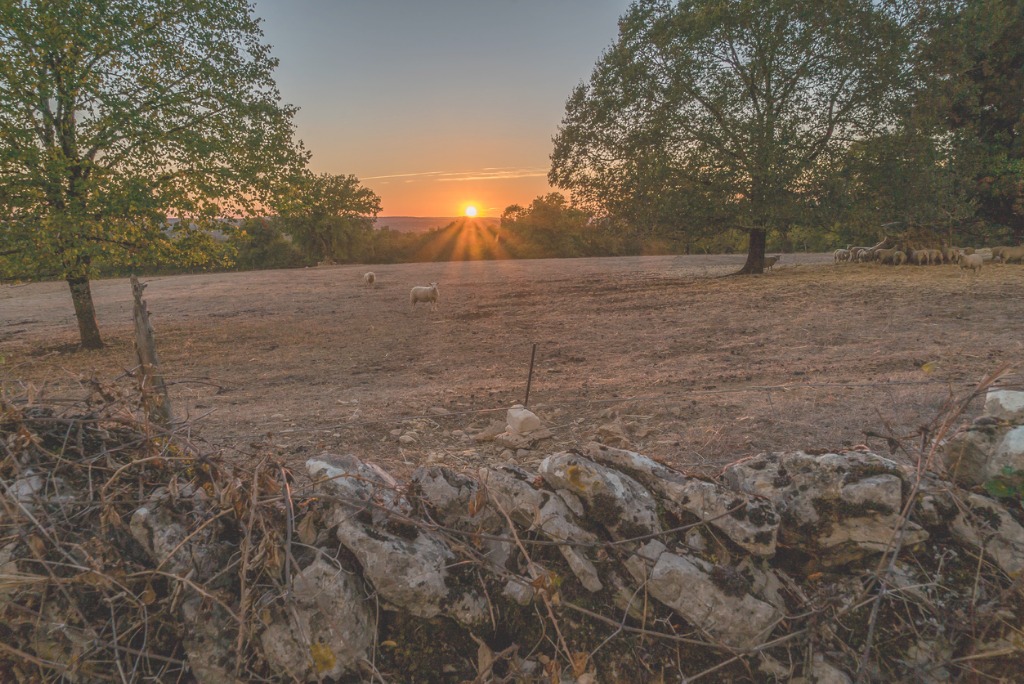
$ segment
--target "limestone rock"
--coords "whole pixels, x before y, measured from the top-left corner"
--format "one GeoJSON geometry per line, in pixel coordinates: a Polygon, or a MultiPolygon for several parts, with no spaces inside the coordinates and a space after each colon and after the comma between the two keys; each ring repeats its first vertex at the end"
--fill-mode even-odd
{"type": "Polygon", "coordinates": [[[1001,389],[991,389],[987,392],[985,404],[985,415],[1015,424],[1024,424],[1024,391],[1020,391],[1001,389]]]}
{"type": "Polygon", "coordinates": [[[721,484],[688,477],[635,452],[612,448],[601,444],[589,444],[586,449],[587,455],[599,463],[623,471],[663,498],[666,508],[677,515],[687,513],[696,516],[722,532],[734,542],[752,554],[769,557],[774,554],[779,523],[779,517],[769,500],[738,495],[721,484]]]}
{"type": "Polygon", "coordinates": [[[974,493],[962,492],[963,508],[951,524],[951,532],[956,540],[981,549],[994,561],[999,568],[1012,577],[1015,577],[1024,570],[1024,527],[1017,523],[1006,509],[996,501],[974,493]]]}
{"type": "Polygon", "coordinates": [[[200,496],[190,488],[180,497],[180,502],[175,504],[175,499],[167,489],[159,488],[150,498],[145,505],[134,512],[129,522],[129,532],[155,562],[162,565],[163,570],[174,575],[189,576],[198,581],[203,581],[220,573],[228,558],[238,550],[224,541],[216,541],[215,527],[208,526],[196,532],[188,529],[189,514],[194,518],[207,512],[209,508],[204,495],[200,496]],[[185,513],[177,513],[177,507],[184,509],[185,513]]]}
{"type": "MultiPolygon", "coordinates": [[[[646,587],[650,594],[683,617],[694,626],[730,647],[743,649],[756,646],[764,642],[781,616],[780,612],[768,603],[759,600],[750,594],[748,580],[734,569],[710,565],[698,559],[684,557],[665,551],[657,554],[658,546],[648,545],[635,557],[652,566],[646,576],[646,587]]],[[[632,573],[636,576],[637,561],[633,561],[632,573]]]]}
{"type": "Polygon", "coordinates": [[[567,452],[561,452],[549,456],[542,461],[539,471],[544,480],[555,489],[565,489],[580,497],[585,503],[589,518],[605,527],[617,539],[627,539],[661,532],[663,528],[658,518],[656,500],[647,490],[632,478],[618,471],[598,464],[584,457],[567,452]]]}
{"type": "Polygon", "coordinates": [[[325,677],[336,678],[355,670],[361,660],[367,658],[377,629],[375,606],[358,574],[327,562],[321,556],[293,578],[291,592],[287,594],[288,606],[260,635],[263,650],[268,662],[277,673],[291,680],[320,681],[325,677]]]}
{"type": "Polygon", "coordinates": [[[188,590],[189,598],[182,602],[181,613],[186,630],[183,643],[192,672],[196,680],[202,684],[238,684],[234,672],[237,622],[219,604],[206,600],[197,593],[188,590]]]}
{"type": "MultiPolygon", "coordinates": [[[[580,527],[561,497],[553,493],[536,489],[524,479],[525,473],[519,473],[514,469],[483,469],[480,477],[494,505],[517,524],[529,529],[538,529],[553,541],[593,543],[597,541],[596,536],[580,527]]],[[[599,592],[603,586],[596,568],[581,548],[568,544],[557,547],[583,586],[591,592],[599,592]]]]}
{"type": "Polygon", "coordinates": [[[954,481],[962,486],[968,487],[982,484],[988,477],[989,463],[995,452],[1003,431],[991,426],[981,426],[968,429],[957,433],[944,445],[941,451],[944,467],[954,481]]]}
{"type": "MultiPolygon", "coordinates": [[[[780,535],[783,541],[814,555],[824,566],[838,566],[889,548],[901,523],[903,470],[894,462],[871,453],[854,453],[813,455],[802,452],[784,452],[776,454],[767,454],[730,466],[725,473],[727,481],[738,491],[765,497],[773,502],[781,517],[780,535]]],[[[927,532],[913,521],[904,523],[902,542],[907,547],[928,538],[927,532]]]]}
{"type": "Polygon", "coordinates": [[[542,426],[540,419],[532,412],[525,408],[520,404],[516,404],[507,411],[506,419],[507,423],[507,431],[517,434],[526,434],[539,430],[542,426]]]}
{"type": "Polygon", "coordinates": [[[497,435],[493,438],[496,443],[508,449],[521,450],[532,449],[540,440],[551,438],[553,434],[549,429],[541,428],[528,433],[519,433],[510,429],[497,435]]]}
{"type": "Polygon", "coordinates": [[[1011,472],[1024,471],[1024,425],[1008,431],[1001,440],[986,468],[986,481],[1003,473],[1007,469],[1011,472]]]}
{"type": "MultiPolygon", "coordinates": [[[[413,474],[411,480],[414,490],[423,497],[432,510],[433,517],[445,526],[470,532],[484,532],[494,536],[508,537],[506,521],[498,512],[485,505],[486,495],[476,480],[445,467],[433,466],[417,469],[413,474]]],[[[502,569],[513,551],[513,541],[482,540],[485,557],[502,569]]]]}
{"type": "Polygon", "coordinates": [[[626,429],[621,420],[617,419],[615,421],[600,426],[597,431],[597,439],[602,443],[611,447],[624,448],[628,448],[632,445],[626,429]]]}
{"type": "Polygon", "coordinates": [[[478,596],[466,597],[470,590],[449,588],[448,566],[454,562],[455,556],[444,542],[407,520],[411,511],[398,494],[395,481],[375,466],[363,463],[354,457],[325,454],[307,461],[307,472],[336,500],[329,514],[330,525],[335,525],[338,540],[356,556],[363,569],[364,576],[385,600],[419,617],[430,618],[445,612],[463,623],[474,624],[484,621],[488,614],[485,601],[478,596]]]}
{"type": "Polygon", "coordinates": [[[506,429],[506,424],[498,420],[494,420],[484,428],[472,436],[472,439],[477,442],[484,442],[493,441],[497,435],[501,434],[506,429]]]}

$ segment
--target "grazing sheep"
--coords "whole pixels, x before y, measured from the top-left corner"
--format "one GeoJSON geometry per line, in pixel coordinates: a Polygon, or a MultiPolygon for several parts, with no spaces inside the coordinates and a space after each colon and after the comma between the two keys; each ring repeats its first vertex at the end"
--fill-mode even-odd
{"type": "Polygon", "coordinates": [[[875,257],[881,264],[887,264],[900,265],[906,261],[906,256],[902,251],[895,249],[880,249],[875,252],[875,257]]]}
{"type": "Polygon", "coordinates": [[[943,255],[941,250],[937,249],[928,249],[929,256],[929,260],[931,264],[941,264],[943,260],[943,255]]]}
{"type": "Polygon", "coordinates": [[[959,259],[959,267],[961,270],[961,277],[963,277],[965,271],[969,269],[976,274],[980,274],[984,261],[981,255],[977,254],[973,254],[969,255],[961,255],[959,259]]]}
{"type": "Polygon", "coordinates": [[[412,288],[410,294],[410,302],[413,307],[419,302],[431,303],[431,310],[435,312],[437,308],[438,290],[437,283],[432,282],[429,286],[417,286],[412,288]]]}
{"type": "Polygon", "coordinates": [[[999,251],[998,256],[995,248],[992,250],[993,254],[993,259],[999,258],[1004,263],[1009,263],[1015,261],[1022,263],[1024,263],[1024,246],[1019,246],[1015,247],[1005,247],[997,248],[999,251]]]}
{"type": "Polygon", "coordinates": [[[373,287],[375,283],[376,277],[374,272],[368,272],[363,275],[364,287],[373,287]]]}
{"type": "Polygon", "coordinates": [[[848,248],[851,256],[850,261],[853,262],[858,262],[862,260],[862,255],[869,248],[861,246],[856,246],[848,248]]]}
{"type": "Polygon", "coordinates": [[[835,250],[834,255],[834,259],[835,263],[846,262],[851,261],[851,255],[850,250],[841,248],[835,250]]]}
{"type": "Polygon", "coordinates": [[[960,250],[960,248],[953,246],[946,246],[941,249],[943,263],[953,264],[956,263],[960,250]]]}
{"type": "Polygon", "coordinates": [[[910,262],[920,266],[921,265],[927,265],[930,261],[930,254],[929,250],[912,250],[909,256],[910,262]]]}
{"type": "Polygon", "coordinates": [[[781,255],[774,256],[764,257],[764,268],[768,271],[772,271],[775,264],[781,259],[781,255]]]}
{"type": "Polygon", "coordinates": [[[882,253],[892,252],[897,251],[893,248],[884,249],[872,247],[862,253],[862,260],[867,262],[876,261],[880,261],[882,253]]]}

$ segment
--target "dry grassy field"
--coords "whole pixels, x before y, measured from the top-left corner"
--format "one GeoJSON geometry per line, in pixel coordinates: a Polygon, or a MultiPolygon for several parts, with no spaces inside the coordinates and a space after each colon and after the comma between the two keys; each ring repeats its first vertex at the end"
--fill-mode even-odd
{"type": "MultiPolygon", "coordinates": [[[[635,449],[687,470],[710,472],[731,461],[768,449],[834,449],[863,443],[888,454],[887,441],[864,433],[895,434],[913,444],[951,396],[966,396],[985,374],[1024,358],[1024,267],[988,265],[977,278],[963,278],[953,266],[888,268],[874,265],[833,265],[828,255],[786,255],[773,274],[723,279],[743,262],[738,255],[376,265],[377,287],[362,288],[362,266],[148,278],[146,294],[175,412],[191,420],[191,432],[231,459],[271,450],[296,465],[320,450],[352,453],[403,474],[421,463],[446,463],[458,468],[501,460],[530,465],[549,452],[592,439],[602,425],[619,422],[635,449]],[[537,449],[511,456],[494,443],[475,443],[468,435],[503,416],[504,408],[524,398],[532,344],[538,345],[530,404],[555,434],[537,449]],[[439,312],[409,305],[409,288],[432,281],[440,282],[439,312]]],[[[129,284],[126,280],[95,281],[93,291],[107,350],[76,352],[77,331],[66,284],[46,283],[0,287],[0,357],[4,391],[80,399],[91,376],[110,381],[134,367],[129,284]]]]}

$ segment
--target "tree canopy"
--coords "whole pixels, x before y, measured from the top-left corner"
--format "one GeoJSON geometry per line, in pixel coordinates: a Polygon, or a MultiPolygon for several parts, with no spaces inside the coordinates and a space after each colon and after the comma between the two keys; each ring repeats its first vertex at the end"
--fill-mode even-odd
{"type": "Polygon", "coordinates": [[[66,279],[71,289],[83,347],[102,346],[88,285],[98,262],[128,262],[141,256],[185,262],[203,257],[194,247],[204,242],[178,238],[269,205],[282,180],[299,174],[307,155],[293,139],[293,108],[282,104],[272,76],[276,63],[247,1],[239,0],[0,0],[0,231],[3,239],[0,256],[21,268],[66,279]]]}
{"type": "Polygon", "coordinates": [[[374,225],[374,219],[381,210],[380,198],[371,190],[361,186],[355,175],[312,174],[308,172],[292,183],[281,204],[279,224],[283,232],[290,235],[303,253],[316,261],[347,262],[363,256],[359,248],[365,245],[372,245],[371,235],[374,225]]]}
{"type": "Polygon", "coordinates": [[[1024,241],[1024,3],[1020,0],[961,0],[938,4],[941,9],[924,40],[919,63],[928,92],[919,105],[930,109],[946,127],[947,134],[941,138],[965,168],[962,177],[972,183],[970,198],[975,204],[977,218],[1008,227],[1017,242],[1024,241]]]}
{"type": "Polygon", "coordinates": [[[578,86],[567,101],[565,115],[555,138],[549,179],[554,185],[571,191],[576,199],[607,213],[693,233],[738,229],[747,231],[750,239],[745,273],[762,271],[766,232],[796,222],[807,208],[817,169],[847,150],[851,141],[866,138],[892,121],[889,105],[905,77],[905,36],[898,14],[888,4],[862,0],[825,0],[813,4],[796,0],[637,0],[621,20],[618,40],[599,60],[588,83],[578,86]]]}

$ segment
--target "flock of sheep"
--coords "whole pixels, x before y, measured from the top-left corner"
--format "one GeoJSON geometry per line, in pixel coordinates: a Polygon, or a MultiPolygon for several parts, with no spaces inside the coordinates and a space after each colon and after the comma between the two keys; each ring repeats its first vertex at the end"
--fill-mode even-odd
{"type": "Polygon", "coordinates": [[[998,263],[1024,262],[1024,246],[1012,247],[998,247],[987,249],[962,248],[951,246],[946,246],[940,249],[914,249],[884,248],[885,241],[873,247],[848,246],[844,249],[836,249],[833,256],[835,263],[858,262],[875,262],[897,266],[907,263],[919,265],[948,264],[958,264],[963,271],[970,271],[976,274],[980,272],[985,261],[989,260],[998,263]]]}
{"type": "MultiPolygon", "coordinates": [[[[980,274],[984,262],[990,259],[997,263],[1024,263],[1024,246],[1012,247],[999,247],[977,250],[972,248],[944,247],[940,249],[914,249],[883,248],[886,242],[884,241],[873,247],[849,246],[845,248],[836,249],[833,255],[835,263],[874,262],[899,266],[906,263],[921,265],[944,264],[958,264],[962,270],[980,274]]],[[[439,294],[437,282],[433,282],[426,286],[414,286],[410,292],[410,303],[414,308],[417,303],[431,303],[431,311],[436,311],[439,294]]],[[[363,276],[364,287],[374,287],[377,275],[373,272],[366,272],[363,276]]],[[[781,259],[781,255],[764,258],[764,266],[766,270],[772,270],[775,264],[781,259]]]]}
{"type": "MultiPolygon", "coordinates": [[[[433,282],[426,286],[416,286],[411,289],[410,294],[410,302],[413,307],[418,303],[431,303],[431,311],[436,311],[439,293],[437,282],[433,282]]],[[[373,272],[366,272],[363,276],[364,286],[369,288],[374,286],[376,282],[376,274],[373,272]]]]}

